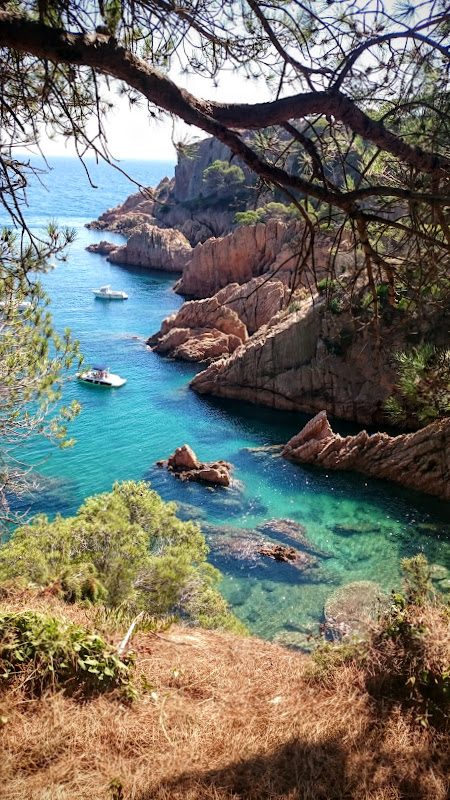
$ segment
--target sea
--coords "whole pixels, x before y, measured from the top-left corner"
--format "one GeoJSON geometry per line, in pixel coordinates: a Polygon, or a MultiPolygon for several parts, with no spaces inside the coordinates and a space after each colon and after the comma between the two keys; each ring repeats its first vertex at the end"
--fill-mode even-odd
{"type": "MultiPolygon", "coordinates": [[[[209,559],[224,574],[220,589],[252,634],[303,648],[324,619],[324,603],[337,588],[356,581],[374,581],[387,591],[401,588],[401,559],[423,551],[431,564],[439,565],[440,589],[450,585],[450,504],[408,491],[398,486],[356,474],[333,472],[295,465],[281,458],[279,447],[304,426],[309,416],[198,395],[189,388],[189,381],[203,367],[164,358],[150,351],[145,340],[160,328],[161,321],[179,308],[184,300],[173,291],[174,274],[111,264],[104,257],[87,252],[85,247],[104,238],[121,244],[123,236],[86,229],[85,224],[122,201],[137,188],[125,175],[106,164],[87,160],[88,173],[76,157],[52,157],[45,172],[28,187],[26,216],[29,227],[39,233],[51,220],[76,229],[76,239],[56,268],[40,279],[50,298],[54,325],[60,331],[67,327],[79,341],[87,364],[104,363],[128,381],[121,389],[107,390],[70,380],[63,393],[66,403],[75,398],[82,404],[82,412],[69,428],[77,444],[63,451],[41,439],[28,448],[26,456],[39,474],[40,491],[23,499],[22,509],[34,513],[73,515],[87,496],[110,490],[115,481],[146,479],[165,501],[176,501],[181,517],[196,519],[203,527],[210,549],[209,559]],[[316,567],[303,572],[291,564],[253,556],[247,539],[257,526],[273,520],[288,519],[299,523],[318,554],[316,567]],[[225,459],[233,464],[234,483],[230,489],[210,488],[194,483],[182,482],[155,464],[186,442],[202,461],[225,459]],[[105,284],[128,293],[129,299],[122,302],[106,302],[95,298],[91,290],[105,284]]],[[[174,162],[126,160],[119,167],[143,186],[156,186],[164,176],[173,176],[174,162]]],[[[334,428],[344,433],[359,429],[338,422],[334,428]]]]}

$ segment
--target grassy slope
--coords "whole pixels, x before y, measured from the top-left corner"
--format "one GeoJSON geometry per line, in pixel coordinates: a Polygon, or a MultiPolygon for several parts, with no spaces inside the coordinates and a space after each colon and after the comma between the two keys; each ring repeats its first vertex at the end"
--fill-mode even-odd
{"type": "MultiPolygon", "coordinates": [[[[131,643],[136,653],[136,682],[139,687],[142,674],[150,686],[130,708],[105,695],[83,703],[59,694],[30,700],[19,689],[6,691],[0,696],[1,800],[154,800],[312,800],[342,798],[373,800],[446,800],[449,789],[450,757],[449,734],[423,729],[396,707],[377,708],[365,690],[362,676],[355,667],[341,667],[328,687],[303,679],[309,658],[260,640],[178,627],[158,635],[138,634],[131,643]]],[[[39,609],[92,627],[95,611],[62,605],[51,597],[38,598],[25,591],[1,601],[0,611],[39,609]]],[[[119,641],[124,632],[117,629],[111,637],[119,641]]]]}

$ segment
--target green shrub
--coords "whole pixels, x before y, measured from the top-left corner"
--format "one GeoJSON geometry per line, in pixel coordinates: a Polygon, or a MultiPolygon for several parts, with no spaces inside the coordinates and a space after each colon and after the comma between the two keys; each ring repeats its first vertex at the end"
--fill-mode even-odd
{"type": "Polygon", "coordinates": [[[251,210],[243,212],[236,212],[233,222],[237,224],[246,225],[253,225],[259,222],[261,218],[257,211],[251,210]]]}
{"type": "Polygon", "coordinates": [[[227,161],[215,160],[212,165],[204,170],[203,175],[203,183],[207,191],[212,193],[221,190],[225,190],[236,189],[244,183],[245,179],[245,175],[241,167],[237,165],[230,165],[227,161]]]}
{"type": "Polygon", "coordinates": [[[293,313],[297,311],[301,308],[301,303],[298,301],[294,301],[289,304],[288,309],[287,309],[289,314],[293,313]]]}
{"type": "Polygon", "coordinates": [[[341,304],[339,298],[335,297],[333,297],[329,300],[328,307],[332,314],[337,314],[341,313],[342,309],[341,304]]]}
{"type": "Polygon", "coordinates": [[[335,279],[328,278],[324,278],[317,283],[317,288],[320,293],[326,292],[330,292],[335,290],[340,287],[339,281],[335,279]]]}
{"type": "Polygon", "coordinates": [[[311,654],[311,659],[305,672],[305,679],[310,682],[315,683],[320,683],[326,685],[332,684],[334,680],[338,675],[341,667],[354,661],[361,655],[362,649],[361,643],[351,642],[352,641],[339,644],[334,644],[330,642],[325,642],[319,645],[315,651],[311,654]]]}
{"type": "Polygon", "coordinates": [[[65,518],[58,516],[51,523],[45,515],[38,516],[28,525],[16,529],[10,541],[0,549],[0,582],[20,576],[40,586],[53,586],[66,601],[84,600],[95,602],[102,599],[108,607],[124,606],[132,613],[143,611],[150,615],[180,615],[194,621],[188,610],[194,599],[201,605],[202,596],[216,595],[221,627],[232,627],[237,623],[230,611],[225,614],[217,587],[221,574],[206,562],[208,548],[198,525],[192,522],[183,522],[176,517],[175,503],[166,503],[144,482],[129,481],[115,484],[111,493],[104,493],[87,499],[74,517],[65,518]]]}
{"type": "Polygon", "coordinates": [[[132,697],[131,670],[132,661],[129,657],[119,658],[117,651],[98,634],[63,620],[29,611],[0,614],[0,682],[9,684],[19,683],[30,694],[41,694],[46,688],[63,689],[84,695],[94,692],[119,689],[128,696],[132,697]]]}

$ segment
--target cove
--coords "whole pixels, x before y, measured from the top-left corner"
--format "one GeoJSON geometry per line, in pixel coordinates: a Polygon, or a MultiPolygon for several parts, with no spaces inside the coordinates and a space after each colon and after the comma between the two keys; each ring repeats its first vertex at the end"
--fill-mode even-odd
{"type": "MultiPolygon", "coordinates": [[[[86,496],[109,489],[115,480],[147,478],[165,500],[176,500],[183,518],[195,518],[203,525],[211,550],[210,559],[225,575],[221,589],[251,633],[304,647],[307,634],[317,632],[325,600],[337,586],[360,580],[374,580],[387,590],[400,587],[400,559],[422,551],[431,562],[450,570],[450,505],[363,476],[324,472],[285,462],[273,446],[284,443],[304,426],[307,416],[195,395],[187,385],[200,366],[166,360],[148,350],[144,340],[160,327],[161,320],[179,308],[183,299],[171,291],[175,275],[114,265],[99,256],[85,251],[86,246],[101,239],[123,241],[122,237],[88,230],[83,225],[123,199],[134,189],[105,166],[92,166],[99,189],[92,191],[76,159],[53,159],[53,172],[45,178],[49,191],[33,185],[29,194],[29,222],[36,231],[55,216],[60,224],[75,226],[78,236],[65,261],[43,278],[57,330],[69,327],[80,342],[88,364],[102,361],[127,380],[126,386],[115,392],[71,381],[65,393],[65,401],[76,397],[83,405],[82,413],[69,430],[78,442],[72,450],[59,451],[42,442],[29,449],[27,458],[37,464],[44,489],[27,503],[32,512],[73,514],[86,496]],[[317,568],[303,573],[291,565],[261,558],[239,557],[239,547],[250,530],[273,518],[290,518],[304,525],[307,536],[319,553],[317,568]],[[221,458],[233,463],[235,483],[230,490],[210,490],[197,484],[181,483],[154,464],[187,442],[203,462],[221,458]],[[106,283],[129,294],[129,300],[112,304],[95,299],[90,290],[106,283]]],[[[173,170],[173,165],[138,161],[128,169],[149,186],[173,170]]],[[[355,429],[332,422],[336,430],[352,433],[355,429]]]]}

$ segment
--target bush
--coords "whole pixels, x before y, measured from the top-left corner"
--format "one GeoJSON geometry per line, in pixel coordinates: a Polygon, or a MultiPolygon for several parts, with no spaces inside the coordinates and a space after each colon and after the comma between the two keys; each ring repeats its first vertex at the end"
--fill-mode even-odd
{"type": "Polygon", "coordinates": [[[115,483],[111,493],[104,493],[87,499],[74,517],[64,519],[60,515],[51,523],[45,515],[37,516],[30,524],[16,529],[10,541],[0,549],[0,581],[20,576],[40,586],[51,586],[67,601],[84,600],[92,602],[102,600],[110,607],[125,606],[132,613],[143,611],[151,615],[179,614],[188,620],[195,621],[188,610],[195,601],[201,608],[202,598],[216,595],[221,627],[235,627],[235,617],[221,605],[222,598],[216,588],[221,574],[206,562],[208,548],[198,525],[192,522],[183,522],[176,517],[175,503],[166,503],[144,482],[115,483]]]}
{"type": "Polygon", "coordinates": [[[245,180],[245,175],[242,169],[237,165],[231,165],[225,161],[215,160],[212,165],[204,170],[203,175],[203,183],[207,191],[212,193],[217,191],[235,189],[242,185],[245,180]]]}
{"type": "Polygon", "coordinates": [[[83,694],[119,689],[128,696],[134,695],[131,680],[131,661],[129,657],[119,658],[117,651],[99,635],[82,627],[30,611],[0,614],[0,682],[10,684],[18,683],[30,694],[40,694],[47,688],[62,689],[83,694]]]}
{"type": "Polygon", "coordinates": [[[324,278],[317,283],[317,288],[320,293],[326,292],[332,292],[340,287],[339,281],[335,279],[328,278],[324,278]]]}
{"type": "Polygon", "coordinates": [[[261,219],[261,218],[257,211],[250,210],[243,212],[236,212],[233,222],[237,224],[246,225],[253,225],[258,223],[261,219]]]}
{"type": "Polygon", "coordinates": [[[328,684],[339,680],[340,669],[347,664],[353,664],[358,670],[369,694],[384,707],[398,705],[411,710],[416,721],[423,725],[447,725],[450,711],[450,631],[448,606],[432,597],[431,570],[424,555],[420,554],[411,558],[402,560],[402,568],[405,575],[405,594],[392,592],[390,609],[368,633],[365,640],[348,640],[339,645],[323,643],[313,655],[306,677],[311,680],[328,684]]]}

